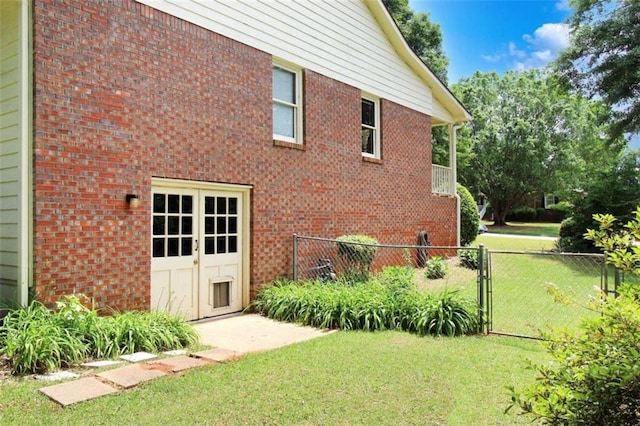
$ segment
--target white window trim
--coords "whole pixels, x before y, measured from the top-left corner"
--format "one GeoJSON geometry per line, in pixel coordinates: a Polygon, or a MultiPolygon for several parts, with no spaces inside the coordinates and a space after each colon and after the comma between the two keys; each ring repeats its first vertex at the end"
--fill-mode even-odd
{"type": "Polygon", "coordinates": [[[296,104],[293,104],[273,98],[273,83],[272,86],[272,103],[276,103],[296,108],[295,109],[294,126],[294,138],[273,133],[273,139],[276,140],[299,144],[303,144],[303,104],[302,73],[302,69],[274,60],[271,68],[276,67],[292,73],[295,75],[296,104]]]}
{"type": "Polygon", "coordinates": [[[544,197],[544,208],[548,210],[551,205],[555,204],[555,196],[552,194],[545,194],[544,197]]]}
{"type": "Polygon", "coordinates": [[[369,128],[374,130],[374,152],[373,154],[362,152],[362,156],[368,158],[381,159],[380,151],[381,153],[380,146],[380,99],[371,95],[365,94],[363,93],[361,97],[361,104],[363,100],[367,100],[374,103],[375,113],[375,127],[367,126],[361,123],[361,128],[364,127],[369,128]]]}

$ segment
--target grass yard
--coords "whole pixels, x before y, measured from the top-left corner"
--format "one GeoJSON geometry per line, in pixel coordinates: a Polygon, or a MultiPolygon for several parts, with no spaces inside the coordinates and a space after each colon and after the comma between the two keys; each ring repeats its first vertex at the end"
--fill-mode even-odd
{"type": "MultiPolygon", "coordinates": [[[[540,331],[552,327],[565,327],[575,330],[582,318],[594,314],[584,307],[600,284],[600,260],[585,257],[540,255],[513,253],[491,253],[493,303],[492,330],[530,336],[538,336],[540,331]],[[553,288],[559,289],[572,297],[575,303],[567,304],[554,302],[553,288]]],[[[439,291],[445,288],[458,290],[462,296],[477,300],[477,272],[463,267],[459,266],[456,259],[448,259],[448,272],[444,278],[435,280],[428,280],[417,274],[420,287],[427,291],[439,291]]],[[[553,241],[530,238],[503,237],[485,234],[478,237],[473,246],[483,244],[491,250],[529,251],[544,252],[553,248],[553,241]]]]}
{"type": "Polygon", "coordinates": [[[327,336],[265,353],[250,354],[236,361],[191,371],[179,376],[160,378],[131,390],[61,409],[36,389],[44,385],[31,379],[4,382],[0,394],[0,425],[58,424],[73,425],[99,424],[114,425],[270,424],[287,425],[293,424],[486,425],[527,424],[527,420],[514,414],[502,414],[509,401],[506,385],[518,386],[531,380],[533,373],[523,367],[525,358],[544,363],[548,358],[537,342],[496,336],[448,338],[418,337],[408,333],[393,331],[369,333],[341,331],[327,336]]]}
{"type": "Polygon", "coordinates": [[[558,237],[559,233],[560,223],[548,223],[526,222],[508,222],[506,226],[494,226],[492,222],[482,221],[487,226],[489,233],[498,234],[505,234],[526,235],[537,236],[558,237]]]}

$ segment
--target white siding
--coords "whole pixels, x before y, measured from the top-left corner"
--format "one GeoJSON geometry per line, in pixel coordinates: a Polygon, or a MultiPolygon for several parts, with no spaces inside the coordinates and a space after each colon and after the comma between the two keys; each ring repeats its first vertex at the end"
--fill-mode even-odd
{"type": "Polygon", "coordinates": [[[395,51],[387,36],[375,19],[365,1],[353,0],[137,0],[142,3],[263,51],[297,65],[358,88],[370,93],[427,114],[442,113],[442,106],[435,111],[430,88],[395,51]]]}
{"type": "Polygon", "coordinates": [[[28,28],[28,1],[4,0],[0,2],[0,307],[7,299],[25,304],[29,279],[30,239],[29,234],[30,214],[29,210],[30,170],[28,161],[30,157],[29,116],[29,85],[27,60],[29,39],[28,28]]]}

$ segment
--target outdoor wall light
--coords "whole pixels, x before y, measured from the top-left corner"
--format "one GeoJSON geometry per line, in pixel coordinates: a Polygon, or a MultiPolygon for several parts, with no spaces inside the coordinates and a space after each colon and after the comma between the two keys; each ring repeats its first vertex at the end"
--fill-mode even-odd
{"type": "Polygon", "coordinates": [[[137,194],[126,194],[126,201],[128,204],[130,208],[135,208],[139,207],[140,203],[140,201],[137,194]]]}

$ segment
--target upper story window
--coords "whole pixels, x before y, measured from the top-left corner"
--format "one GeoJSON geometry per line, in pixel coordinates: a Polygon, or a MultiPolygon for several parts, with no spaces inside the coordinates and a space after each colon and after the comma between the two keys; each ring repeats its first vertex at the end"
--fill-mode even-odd
{"type": "Polygon", "coordinates": [[[379,100],[367,97],[362,97],[362,156],[380,159],[380,127],[379,100]]]}
{"type": "Polygon", "coordinates": [[[273,139],[296,143],[302,143],[302,86],[301,79],[302,75],[301,71],[280,65],[274,64],[272,68],[273,106],[272,110],[273,130],[273,139]]]}

